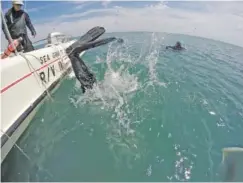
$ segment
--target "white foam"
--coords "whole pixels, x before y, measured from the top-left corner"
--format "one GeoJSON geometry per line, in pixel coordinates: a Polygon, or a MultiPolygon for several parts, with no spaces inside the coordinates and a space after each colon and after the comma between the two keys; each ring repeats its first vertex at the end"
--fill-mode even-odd
{"type": "Polygon", "coordinates": [[[148,65],[149,73],[149,77],[150,79],[147,84],[153,86],[154,84],[157,85],[161,86],[166,87],[166,83],[159,81],[156,70],[156,65],[158,61],[159,56],[160,46],[162,41],[160,37],[158,37],[154,32],[152,35],[150,49],[149,53],[145,60],[149,63],[145,65],[148,65]]]}
{"type": "Polygon", "coordinates": [[[203,99],[203,104],[205,105],[209,104],[208,103],[206,99],[203,99]]]}
{"type": "Polygon", "coordinates": [[[216,115],[217,114],[213,111],[208,112],[212,115],[216,115]]]}
{"type": "MultiPolygon", "coordinates": [[[[129,49],[127,53],[120,52],[118,48],[114,48],[110,45],[108,49],[108,52],[105,60],[107,65],[107,69],[104,75],[104,79],[102,81],[98,81],[92,90],[87,90],[85,94],[81,94],[80,85],[76,84],[75,88],[78,87],[79,94],[75,96],[76,100],[75,105],[80,105],[82,107],[88,103],[104,110],[108,110],[111,114],[111,120],[107,120],[102,126],[106,129],[106,138],[109,144],[110,150],[113,151],[115,158],[119,160],[119,157],[127,157],[127,162],[130,167],[132,163],[128,162],[133,159],[132,157],[140,158],[143,151],[141,151],[141,145],[139,140],[140,134],[134,129],[132,124],[133,120],[130,119],[133,113],[129,106],[129,101],[132,97],[133,93],[138,90],[139,84],[137,76],[134,74],[129,73],[128,69],[132,66],[126,63],[132,63],[132,58],[129,54],[129,49]],[[138,150],[138,146],[140,147],[138,150]]],[[[96,63],[103,60],[96,56],[96,63]]]]}
{"type": "Polygon", "coordinates": [[[70,79],[75,77],[75,74],[73,70],[68,76],[69,80],[70,79]]]}
{"type": "Polygon", "coordinates": [[[152,174],[152,165],[148,165],[150,166],[147,168],[146,174],[147,176],[151,176],[152,174]]]}

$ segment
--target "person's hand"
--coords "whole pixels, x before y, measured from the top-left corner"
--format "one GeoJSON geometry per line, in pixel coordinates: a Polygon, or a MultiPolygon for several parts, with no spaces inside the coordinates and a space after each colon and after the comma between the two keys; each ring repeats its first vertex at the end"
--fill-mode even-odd
{"type": "Polygon", "coordinates": [[[32,37],[35,38],[36,37],[36,33],[32,33],[32,37]]]}

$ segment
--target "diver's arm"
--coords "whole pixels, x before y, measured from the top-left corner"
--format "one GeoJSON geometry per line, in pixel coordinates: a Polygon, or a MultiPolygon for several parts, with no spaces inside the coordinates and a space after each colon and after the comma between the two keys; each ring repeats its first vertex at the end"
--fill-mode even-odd
{"type": "Polygon", "coordinates": [[[168,48],[174,49],[174,47],[172,46],[166,46],[166,49],[170,49],[168,48]]]}

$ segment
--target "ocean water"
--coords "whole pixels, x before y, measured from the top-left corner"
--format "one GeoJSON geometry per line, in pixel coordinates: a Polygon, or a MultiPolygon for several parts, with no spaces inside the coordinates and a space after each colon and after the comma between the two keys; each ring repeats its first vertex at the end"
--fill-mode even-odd
{"type": "Polygon", "coordinates": [[[182,35],[155,33],[118,33],[114,35],[124,38],[125,45],[119,45],[115,43],[88,51],[83,57],[87,64],[96,75],[99,82],[92,91],[82,94],[79,84],[71,73],[62,83],[56,93],[52,95],[53,101],[47,100],[38,112],[25,132],[17,143],[26,154],[28,159],[15,146],[2,165],[2,181],[222,181],[222,147],[243,146],[243,48],[212,40],[182,35]],[[173,45],[179,39],[187,49],[181,52],[165,50],[165,45],[173,45]]]}

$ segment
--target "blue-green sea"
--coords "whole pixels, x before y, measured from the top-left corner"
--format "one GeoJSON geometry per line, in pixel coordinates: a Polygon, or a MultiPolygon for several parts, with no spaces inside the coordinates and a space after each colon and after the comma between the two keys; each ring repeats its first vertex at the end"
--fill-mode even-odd
{"type": "Polygon", "coordinates": [[[160,33],[141,33],[125,33],[107,34],[103,37],[114,35],[125,39],[124,45],[114,43],[87,51],[83,57],[86,63],[95,74],[99,83],[92,91],[82,94],[79,84],[72,73],[66,77],[56,92],[51,95],[53,100],[47,99],[40,109],[25,132],[17,143],[27,155],[28,159],[15,146],[2,165],[2,181],[222,181],[222,148],[227,147],[243,146],[243,48],[222,42],[191,36],[160,33]],[[186,51],[173,51],[164,49],[168,45],[173,45],[180,40],[186,51]]]}

